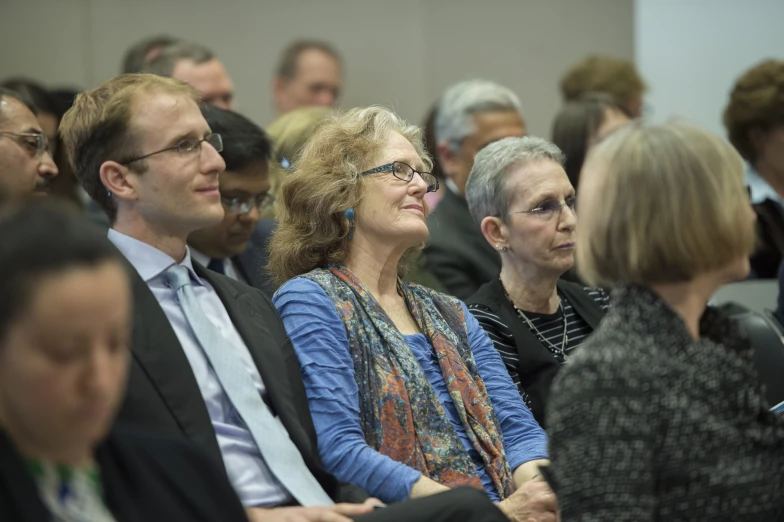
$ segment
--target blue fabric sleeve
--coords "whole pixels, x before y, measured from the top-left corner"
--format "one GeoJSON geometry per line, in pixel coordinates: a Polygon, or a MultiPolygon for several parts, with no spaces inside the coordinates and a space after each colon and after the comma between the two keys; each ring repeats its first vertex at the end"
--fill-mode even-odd
{"type": "Polygon", "coordinates": [[[329,297],[317,283],[303,278],[296,278],[283,285],[272,300],[281,316],[298,358],[318,439],[319,452],[327,470],[340,480],[361,487],[372,496],[389,503],[408,499],[413,485],[421,477],[421,473],[382,454],[367,445],[359,420],[358,390],[354,376],[354,366],[350,355],[345,327],[329,297]]]}
{"type": "Polygon", "coordinates": [[[531,412],[525,405],[516,387],[508,373],[498,352],[493,345],[492,341],[463,303],[470,346],[480,375],[484,381],[489,396],[502,429],[507,457],[512,471],[524,463],[532,460],[548,458],[547,444],[548,440],[545,431],[538,425],[531,412]]]}

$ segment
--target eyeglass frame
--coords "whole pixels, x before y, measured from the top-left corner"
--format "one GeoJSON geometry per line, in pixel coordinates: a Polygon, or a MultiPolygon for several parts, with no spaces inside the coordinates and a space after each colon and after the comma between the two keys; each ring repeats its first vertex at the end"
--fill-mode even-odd
{"type": "Polygon", "coordinates": [[[222,203],[226,209],[232,213],[240,216],[248,214],[254,206],[260,211],[265,210],[272,206],[275,200],[274,195],[268,192],[260,196],[245,198],[231,198],[223,196],[220,197],[222,203]],[[254,204],[254,200],[258,200],[261,196],[261,201],[254,204]]]}
{"type": "Polygon", "coordinates": [[[430,172],[425,172],[419,171],[402,161],[393,161],[393,162],[379,166],[369,170],[360,173],[359,175],[362,176],[385,172],[392,172],[392,174],[395,178],[409,183],[413,180],[414,174],[419,174],[420,178],[427,183],[423,175],[428,175],[432,177],[434,181],[433,185],[428,184],[426,192],[436,192],[440,187],[440,183],[437,177],[430,172]],[[412,171],[411,179],[402,179],[395,175],[394,165],[397,163],[404,165],[412,171]]]}
{"type": "Polygon", "coordinates": [[[119,163],[126,166],[131,163],[148,158],[155,155],[173,150],[175,150],[182,154],[186,154],[192,152],[197,149],[200,151],[203,143],[206,142],[215,148],[216,151],[220,153],[223,149],[223,143],[222,136],[217,133],[210,133],[202,139],[192,141],[197,141],[189,148],[185,149],[181,148],[183,144],[193,140],[186,139],[179,142],[175,145],[154,152],[121,162],[119,163]],[[217,145],[209,141],[214,135],[219,140],[217,145]]]}
{"type": "MultiPolygon", "coordinates": [[[[576,195],[566,197],[563,201],[557,201],[558,206],[557,213],[560,220],[564,207],[568,207],[575,214],[576,199],[576,195]],[[572,200],[571,205],[566,201],[570,199],[572,200]]],[[[524,211],[511,211],[507,213],[507,215],[522,214],[532,214],[541,219],[545,220],[542,216],[534,213],[544,210],[541,205],[550,202],[556,202],[556,200],[550,199],[540,203],[534,208],[524,211]]]]}
{"type": "Polygon", "coordinates": [[[4,135],[22,138],[35,137],[37,141],[36,146],[36,151],[34,157],[38,158],[44,155],[45,153],[50,152],[48,141],[42,132],[36,132],[18,133],[7,131],[0,131],[0,136],[4,135]]]}

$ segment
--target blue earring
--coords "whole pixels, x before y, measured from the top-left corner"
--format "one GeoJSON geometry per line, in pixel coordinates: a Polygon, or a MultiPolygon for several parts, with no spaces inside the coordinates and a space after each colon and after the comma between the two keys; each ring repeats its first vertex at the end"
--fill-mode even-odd
{"type": "Polygon", "coordinates": [[[349,222],[350,230],[349,228],[348,239],[352,239],[354,235],[354,222],[355,212],[353,208],[349,208],[344,211],[344,215],[349,222]]]}

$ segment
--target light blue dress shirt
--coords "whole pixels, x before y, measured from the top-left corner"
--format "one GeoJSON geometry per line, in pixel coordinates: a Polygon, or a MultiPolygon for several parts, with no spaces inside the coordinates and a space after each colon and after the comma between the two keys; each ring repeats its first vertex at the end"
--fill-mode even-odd
{"type": "MultiPolygon", "coordinates": [[[[108,237],[134,267],[150,289],[169,321],[183,349],[199,387],[214,429],[228,476],[243,505],[247,507],[272,507],[291,502],[292,498],[267,467],[255,442],[226,395],[189,325],[176,299],[176,294],[165,282],[164,270],[177,263],[170,256],[151,246],[114,230],[110,228],[108,237]]],[[[226,347],[234,350],[248,370],[259,392],[264,395],[266,390],[248,349],[235,327],[218,295],[210,284],[197,276],[193,270],[190,251],[186,249],[186,255],[180,265],[187,267],[191,275],[194,291],[205,315],[226,341],[226,347]]]]}
{"type": "MultiPolygon", "coordinates": [[[[273,299],[298,357],[318,438],[319,451],[326,468],[340,480],[356,485],[385,502],[397,502],[409,498],[412,487],[421,476],[420,472],[382,454],[368,445],[361,427],[357,384],[345,327],[332,301],[317,283],[303,278],[295,278],[283,285],[273,299]]],[[[512,470],[528,461],[548,458],[547,437],[523,401],[491,340],[468,310],[462,305],[468,331],[469,343],[503,433],[506,456],[512,470]]],[[[404,337],[442,404],[449,419],[476,467],[484,488],[491,500],[498,501],[499,496],[478,452],[473,448],[449,392],[433,347],[422,333],[404,337]]]]}

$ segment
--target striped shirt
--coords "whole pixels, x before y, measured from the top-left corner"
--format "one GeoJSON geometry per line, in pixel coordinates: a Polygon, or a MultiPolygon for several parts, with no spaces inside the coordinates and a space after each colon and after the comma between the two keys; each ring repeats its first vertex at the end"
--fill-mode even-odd
{"type": "MultiPolygon", "coordinates": [[[[548,349],[559,362],[564,363],[564,353],[567,357],[583,345],[587,337],[592,331],[590,326],[576,312],[566,297],[559,292],[563,308],[559,308],[554,314],[524,312],[536,330],[532,329],[518,312],[518,317],[540,341],[548,349]],[[564,325],[564,313],[566,316],[567,342],[562,355],[561,348],[563,343],[564,325]]],[[[488,307],[480,304],[472,304],[467,307],[491,339],[495,347],[499,352],[506,368],[525,401],[530,406],[529,398],[522,388],[518,372],[519,354],[510,328],[488,307]]],[[[610,296],[598,288],[585,288],[586,293],[605,311],[610,307],[610,296]]]]}

